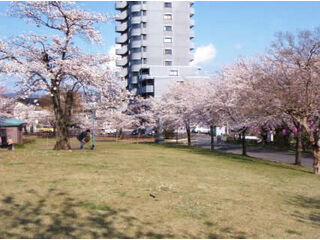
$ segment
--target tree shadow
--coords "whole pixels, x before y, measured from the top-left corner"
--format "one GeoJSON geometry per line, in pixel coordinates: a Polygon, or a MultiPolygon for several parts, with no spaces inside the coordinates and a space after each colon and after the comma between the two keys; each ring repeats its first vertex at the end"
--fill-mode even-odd
{"type": "Polygon", "coordinates": [[[0,201],[0,238],[38,238],[36,239],[49,238],[174,238],[174,235],[168,234],[158,233],[146,230],[145,223],[134,217],[130,216],[126,209],[120,209],[116,210],[112,209],[106,205],[98,205],[94,203],[79,201],[71,197],[66,193],[51,189],[43,196],[32,190],[28,192],[29,200],[19,201],[19,198],[12,195],[3,197],[0,201]]]}
{"type": "Polygon", "coordinates": [[[305,223],[310,224],[316,227],[320,227],[320,197],[308,197],[300,195],[298,195],[288,200],[287,203],[300,208],[304,208],[309,213],[303,213],[299,211],[295,211],[292,215],[293,216],[300,222],[304,222],[305,223]]]}
{"type": "MultiPolygon", "coordinates": [[[[18,196],[10,195],[0,198],[0,238],[31,239],[40,239],[63,238],[67,239],[74,238],[96,238],[94,239],[107,238],[136,239],[141,238],[170,239],[179,237],[173,234],[156,232],[152,229],[157,229],[159,222],[154,223],[143,221],[129,214],[128,210],[124,209],[119,209],[115,210],[104,204],[98,204],[90,202],[76,200],[68,194],[54,189],[49,189],[46,193],[40,194],[33,190],[30,190],[18,196]]],[[[179,236],[190,239],[202,237],[211,239],[222,238],[246,238],[245,233],[237,231],[231,228],[225,228],[221,229],[214,223],[207,221],[203,223],[207,228],[206,232],[202,232],[201,236],[192,234],[188,232],[179,233],[179,236]]]]}

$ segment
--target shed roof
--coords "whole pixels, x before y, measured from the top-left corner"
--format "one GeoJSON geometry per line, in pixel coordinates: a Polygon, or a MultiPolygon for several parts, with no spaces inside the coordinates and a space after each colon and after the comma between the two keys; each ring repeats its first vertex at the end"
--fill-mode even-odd
{"type": "Polygon", "coordinates": [[[0,116],[0,127],[17,127],[22,125],[27,124],[27,123],[18,119],[14,118],[9,118],[4,116],[0,116]]]}

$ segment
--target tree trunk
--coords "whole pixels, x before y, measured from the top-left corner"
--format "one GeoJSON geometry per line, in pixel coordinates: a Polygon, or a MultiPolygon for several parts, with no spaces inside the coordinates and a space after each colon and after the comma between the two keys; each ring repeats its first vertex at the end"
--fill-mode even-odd
{"type": "Polygon", "coordinates": [[[176,143],[178,143],[179,136],[178,135],[178,130],[177,128],[176,137],[176,143]]]}
{"type": "Polygon", "coordinates": [[[320,174],[320,141],[319,139],[316,145],[314,145],[313,150],[313,156],[314,160],[313,165],[313,173],[316,174],[320,174]]]}
{"type": "Polygon", "coordinates": [[[211,150],[214,150],[214,127],[212,124],[210,127],[211,144],[211,150]]]}
{"type": "Polygon", "coordinates": [[[71,149],[68,133],[67,124],[65,121],[64,117],[59,114],[61,113],[57,113],[56,116],[56,143],[54,147],[54,150],[66,150],[71,149]]]}
{"type": "Polygon", "coordinates": [[[299,119],[300,125],[302,125],[304,128],[309,137],[309,139],[313,147],[313,173],[316,174],[320,174],[320,138],[318,130],[313,130],[309,127],[307,118],[306,117],[302,119],[299,119]]]}
{"type": "MultiPolygon", "coordinates": [[[[65,106],[65,110],[67,110],[67,113],[64,113],[61,103],[59,94],[61,94],[57,91],[53,91],[52,94],[53,94],[52,99],[53,104],[56,123],[56,143],[54,147],[54,150],[66,150],[71,149],[71,146],[69,140],[68,132],[67,123],[70,117],[65,115],[69,113],[69,107],[65,106]]],[[[69,97],[71,96],[67,96],[67,100],[69,97]]],[[[68,103],[66,100],[66,106],[68,103]]],[[[70,108],[70,112],[71,114],[71,110],[70,108]]]]}
{"type": "Polygon", "coordinates": [[[296,137],[296,141],[295,158],[295,165],[297,165],[301,166],[302,164],[301,160],[302,154],[302,128],[300,124],[299,124],[296,126],[297,130],[296,137]]]}
{"type": "Polygon", "coordinates": [[[242,132],[242,140],[241,138],[242,142],[242,154],[243,156],[247,156],[246,142],[245,138],[246,134],[246,130],[245,128],[242,132]]]}
{"type": "Polygon", "coordinates": [[[122,128],[120,128],[119,133],[119,138],[122,139],[123,139],[123,132],[122,128]]]}
{"type": "Polygon", "coordinates": [[[189,124],[186,124],[186,130],[187,136],[188,146],[191,146],[191,135],[190,128],[189,124]]]}

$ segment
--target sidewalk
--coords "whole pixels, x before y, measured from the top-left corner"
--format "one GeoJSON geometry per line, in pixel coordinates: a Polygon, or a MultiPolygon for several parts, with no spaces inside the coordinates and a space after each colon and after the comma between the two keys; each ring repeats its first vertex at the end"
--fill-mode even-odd
{"type": "MultiPolygon", "coordinates": [[[[261,147],[247,146],[247,155],[253,157],[262,159],[267,160],[279,162],[294,163],[295,161],[295,153],[293,152],[268,149],[261,147]]],[[[240,145],[224,143],[219,144],[215,144],[215,149],[220,151],[237,154],[242,154],[242,146],[240,145]]],[[[210,149],[210,138],[206,135],[198,136],[192,139],[192,145],[210,149]]],[[[306,153],[302,153],[302,165],[308,167],[313,167],[313,159],[312,154],[306,153]]],[[[178,142],[186,142],[186,139],[182,139],[178,142]]]]}

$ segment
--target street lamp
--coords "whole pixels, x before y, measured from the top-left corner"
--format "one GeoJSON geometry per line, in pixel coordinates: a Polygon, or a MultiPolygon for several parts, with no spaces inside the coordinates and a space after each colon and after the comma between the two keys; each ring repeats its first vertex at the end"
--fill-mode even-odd
{"type": "Polygon", "coordinates": [[[92,137],[92,141],[91,139],[92,144],[90,149],[92,150],[96,149],[96,138],[95,134],[96,122],[96,106],[97,108],[96,104],[98,104],[93,99],[89,99],[92,101],[88,101],[88,105],[90,106],[90,110],[92,122],[92,129],[91,133],[92,137]]]}
{"type": "Polygon", "coordinates": [[[96,118],[96,104],[95,102],[91,104],[91,109],[92,125],[92,141],[91,150],[92,150],[96,149],[96,143],[95,134],[96,118]]]}

